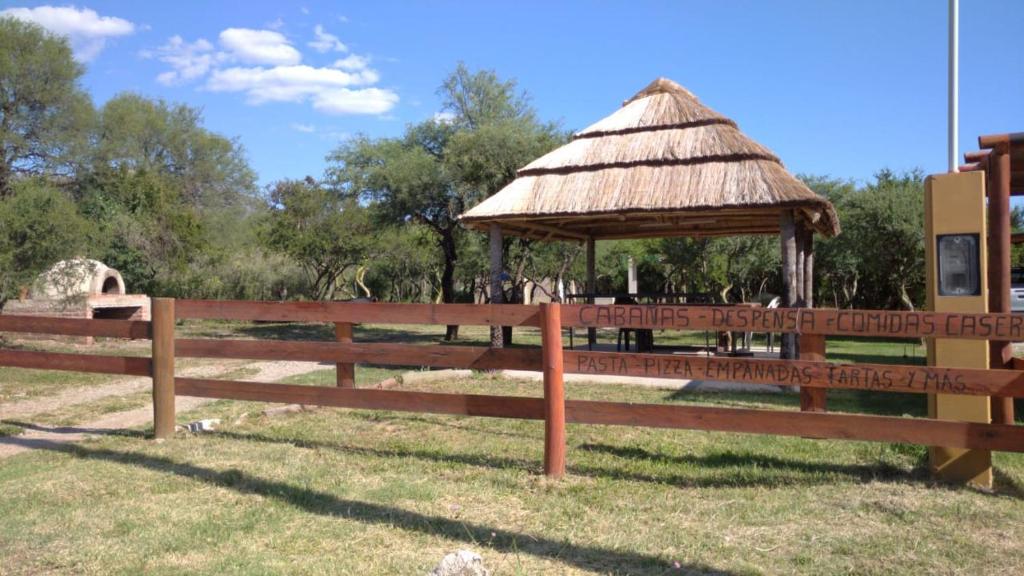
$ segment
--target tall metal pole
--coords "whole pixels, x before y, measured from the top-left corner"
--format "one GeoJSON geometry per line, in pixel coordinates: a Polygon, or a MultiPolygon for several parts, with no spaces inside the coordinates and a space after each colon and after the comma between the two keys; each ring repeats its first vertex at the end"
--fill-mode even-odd
{"type": "Polygon", "coordinates": [[[959,98],[958,81],[958,54],[959,0],[949,0],[949,44],[948,97],[948,172],[959,172],[958,147],[958,102],[959,98]]]}

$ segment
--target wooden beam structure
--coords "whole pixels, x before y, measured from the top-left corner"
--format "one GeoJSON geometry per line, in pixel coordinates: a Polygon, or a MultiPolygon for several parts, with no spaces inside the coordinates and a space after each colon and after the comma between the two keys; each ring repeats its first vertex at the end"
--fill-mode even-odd
{"type": "MultiPolygon", "coordinates": [[[[490,281],[490,303],[495,304],[502,304],[504,300],[502,277],[504,268],[503,263],[503,235],[501,225],[492,222],[489,228],[490,281]]],[[[490,331],[491,346],[495,348],[501,348],[504,344],[503,331],[501,326],[491,326],[490,331]]]]}
{"type": "MultiPolygon", "coordinates": [[[[597,293],[596,270],[596,239],[591,236],[586,239],[586,290],[587,294],[592,295],[597,293]]],[[[596,328],[591,327],[587,329],[587,336],[588,346],[591,347],[596,343],[596,328]]],[[[594,303],[592,296],[588,296],[587,303],[590,304],[594,303]]]]}
{"type": "MultiPolygon", "coordinates": [[[[987,150],[969,155],[977,163],[978,168],[986,172],[986,181],[988,232],[988,278],[989,282],[988,311],[994,313],[1011,313],[1011,250],[1012,224],[1010,200],[1013,190],[1013,147],[1016,142],[1017,147],[1024,148],[1024,137],[1020,133],[979,137],[979,145],[987,150]]],[[[1013,353],[1011,341],[994,340],[989,343],[989,362],[992,369],[1007,368],[1011,364],[1013,353]]],[[[993,397],[991,401],[992,422],[1008,424],[1014,424],[1014,404],[1012,399],[993,397]]]]}
{"type": "MultiPolygon", "coordinates": [[[[797,280],[797,265],[798,253],[796,235],[796,222],[792,211],[784,211],[780,218],[780,238],[782,270],[782,282],[783,286],[782,303],[785,308],[797,308],[799,295],[797,280]]],[[[780,349],[780,357],[784,359],[795,359],[797,354],[795,334],[783,334],[780,349]]]]}

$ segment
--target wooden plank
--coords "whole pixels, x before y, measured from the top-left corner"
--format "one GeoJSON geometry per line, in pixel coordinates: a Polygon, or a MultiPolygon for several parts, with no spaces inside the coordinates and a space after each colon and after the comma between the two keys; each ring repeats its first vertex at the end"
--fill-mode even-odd
{"type": "Polygon", "coordinates": [[[152,350],[152,387],[154,434],[155,438],[162,439],[173,438],[176,423],[175,392],[175,300],[170,298],[153,298],[152,303],[152,323],[153,327],[152,350]]]}
{"type": "MultiPolygon", "coordinates": [[[[811,362],[826,362],[826,337],[821,335],[801,334],[799,341],[799,354],[800,360],[811,362]]],[[[827,388],[820,388],[800,386],[800,410],[806,412],[825,412],[827,403],[827,388]]]]}
{"type": "Polygon", "coordinates": [[[50,352],[15,350],[0,350],[0,366],[49,370],[146,376],[151,375],[151,362],[150,358],[101,355],[84,355],[50,352]]]}
{"type": "Polygon", "coordinates": [[[906,443],[926,445],[936,443],[950,447],[1024,452],[1024,426],[1017,426],[879,416],[725,408],[693,406],[639,404],[570,400],[566,404],[566,420],[572,423],[654,427],[765,434],[816,438],[906,443]]]}
{"type": "Polygon", "coordinates": [[[70,336],[84,336],[135,339],[150,339],[150,323],[145,321],[109,319],[66,318],[14,315],[0,315],[0,332],[48,334],[70,336]]]}
{"type": "Polygon", "coordinates": [[[564,356],[566,373],[635,376],[678,379],[718,380],[762,384],[850,389],[887,392],[938,393],[1009,397],[1024,397],[1024,372],[1005,370],[990,370],[874,364],[837,364],[818,362],[655,354],[629,354],[605,352],[565,351],[564,356]]]}
{"type": "Polygon", "coordinates": [[[289,360],[340,363],[358,363],[405,366],[427,366],[451,368],[469,368],[483,370],[502,369],[533,370],[538,371],[542,369],[540,348],[519,348],[495,349],[484,347],[437,345],[417,345],[386,343],[352,343],[291,341],[187,339],[176,340],[177,357],[250,359],[265,360],[289,360]]]}
{"type": "MultiPolygon", "coordinates": [[[[351,388],[355,386],[355,365],[347,362],[336,363],[336,382],[337,386],[351,388]]],[[[353,326],[349,323],[335,323],[335,331],[336,341],[343,344],[351,344],[353,341],[353,326]]]]}
{"type": "Polygon", "coordinates": [[[385,390],[362,388],[341,388],[184,378],[176,378],[176,391],[177,395],[243,400],[340,407],[360,409],[370,409],[523,419],[544,419],[543,399],[536,397],[520,397],[385,390]]]}
{"type": "Polygon", "coordinates": [[[566,461],[565,398],[563,376],[563,355],[560,312],[560,305],[557,303],[541,304],[545,433],[544,469],[547,476],[558,479],[565,475],[566,461]]]}
{"type": "Polygon", "coordinates": [[[694,330],[777,332],[792,332],[808,334],[911,338],[928,337],[1024,341],[1024,314],[978,314],[837,309],[759,308],[732,306],[599,305],[581,304],[562,306],[563,326],[594,328],[599,327],[694,330]]]}
{"type": "MultiPolygon", "coordinates": [[[[1018,452],[1024,451],[1024,427],[895,417],[707,407],[568,400],[566,404],[566,421],[572,423],[706,430],[836,439],[923,444],[938,442],[945,446],[1018,452]]],[[[177,395],[242,400],[473,416],[542,420],[544,413],[543,398],[515,397],[308,386],[176,378],[177,395]]]]}
{"type": "Polygon", "coordinates": [[[177,318],[294,322],[334,322],[403,324],[539,326],[539,311],[536,306],[514,305],[464,304],[411,304],[352,302],[285,302],[263,301],[176,300],[177,318]]]}

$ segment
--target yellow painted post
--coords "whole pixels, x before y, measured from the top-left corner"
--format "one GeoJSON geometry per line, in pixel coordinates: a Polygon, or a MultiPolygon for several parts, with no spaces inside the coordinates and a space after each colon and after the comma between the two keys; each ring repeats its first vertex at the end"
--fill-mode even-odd
{"type": "MultiPolygon", "coordinates": [[[[938,312],[987,313],[986,211],[984,174],[980,171],[934,175],[927,178],[925,192],[927,309],[938,312]],[[968,266],[963,265],[965,255],[969,261],[972,250],[974,259],[968,266]],[[940,250],[949,252],[946,258],[940,258],[940,250]],[[974,246],[969,251],[963,246],[974,246]]],[[[930,447],[930,467],[938,478],[949,481],[966,483],[988,488],[992,486],[991,452],[986,450],[969,450],[944,447],[930,447]]],[[[930,339],[928,343],[928,362],[931,366],[989,369],[989,346],[986,340],[930,339]]],[[[991,423],[990,399],[986,397],[945,394],[929,395],[929,416],[935,419],[991,423]]]]}
{"type": "Polygon", "coordinates": [[[158,439],[173,438],[175,427],[175,363],[174,359],[175,321],[174,298],[151,298],[152,357],[152,392],[154,416],[154,436],[158,439]]]}

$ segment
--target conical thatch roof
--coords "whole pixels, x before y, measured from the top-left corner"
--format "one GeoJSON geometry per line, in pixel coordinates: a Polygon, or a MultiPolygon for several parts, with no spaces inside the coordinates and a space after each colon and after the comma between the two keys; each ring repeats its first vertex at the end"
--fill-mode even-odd
{"type": "Polygon", "coordinates": [[[811,228],[831,237],[840,231],[834,207],[786,171],[777,157],[739,131],[735,123],[701,104],[692,93],[669,79],[660,78],[631,98],[616,112],[576,134],[571,142],[545,155],[519,170],[516,180],[461,216],[466,225],[481,229],[498,222],[509,234],[553,239],[618,238],[731,235],[778,232],[781,210],[794,210],[811,228]]]}

